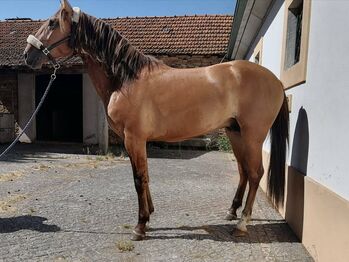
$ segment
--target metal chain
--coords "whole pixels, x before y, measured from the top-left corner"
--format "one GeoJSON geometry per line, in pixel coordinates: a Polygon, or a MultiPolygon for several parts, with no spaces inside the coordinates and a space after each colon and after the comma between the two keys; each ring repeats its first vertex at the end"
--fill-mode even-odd
{"type": "Polygon", "coordinates": [[[223,63],[227,56],[227,55],[226,53],[220,62],[221,63],[223,63]]]}
{"type": "Polygon", "coordinates": [[[37,107],[20,133],[16,138],[0,155],[0,160],[12,149],[19,140],[21,137],[25,132],[32,122],[34,118],[37,114],[43,104],[44,101],[48,94],[51,87],[53,83],[56,79],[57,78],[56,73],[60,66],[59,64],[55,64],[53,65],[54,69],[54,72],[52,73],[50,77],[50,81],[39,103],[37,107]]]}

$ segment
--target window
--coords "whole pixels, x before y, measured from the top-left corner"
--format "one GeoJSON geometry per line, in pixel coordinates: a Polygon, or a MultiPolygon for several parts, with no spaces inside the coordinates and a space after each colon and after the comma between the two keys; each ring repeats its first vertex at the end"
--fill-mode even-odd
{"type": "Polygon", "coordinates": [[[254,61],[256,64],[260,64],[260,52],[258,52],[255,56],[254,61]]]}
{"type": "Polygon", "coordinates": [[[300,84],[306,82],[306,71],[308,46],[310,15],[310,8],[311,0],[285,0],[285,9],[284,30],[282,50],[281,79],[286,89],[300,84]]]}
{"type": "Polygon", "coordinates": [[[252,58],[254,60],[251,60],[257,64],[262,65],[262,51],[263,43],[263,39],[262,37],[256,46],[253,53],[252,58]]]}

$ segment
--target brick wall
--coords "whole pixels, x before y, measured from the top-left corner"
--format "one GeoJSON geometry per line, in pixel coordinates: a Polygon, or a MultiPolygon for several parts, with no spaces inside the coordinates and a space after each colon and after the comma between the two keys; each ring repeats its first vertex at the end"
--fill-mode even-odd
{"type": "MultiPolygon", "coordinates": [[[[172,67],[179,68],[190,68],[208,66],[220,63],[223,57],[224,56],[198,55],[193,55],[195,56],[187,55],[178,55],[174,56],[164,55],[160,55],[162,56],[157,56],[155,57],[161,60],[166,64],[172,67]]],[[[114,132],[110,130],[109,131],[109,140],[110,144],[117,144],[122,142],[120,138],[118,138],[114,132]]]]}

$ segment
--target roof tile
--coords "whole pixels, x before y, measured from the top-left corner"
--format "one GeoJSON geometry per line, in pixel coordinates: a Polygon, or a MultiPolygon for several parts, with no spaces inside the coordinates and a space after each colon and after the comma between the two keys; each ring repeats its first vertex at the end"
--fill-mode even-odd
{"type": "MultiPolygon", "coordinates": [[[[157,55],[163,54],[172,55],[184,54],[197,55],[223,55],[227,52],[227,48],[233,19],[231,15],[196,15],[192,16],[153,17],[113,18],[103,19],[109,23],[133,44],[143,52],[148,54],[157,55]]],[[[28,34],[36,32],[41,25],[43,21],[13,20],[11,21],[0,21],[0,66],[14,66],[23,65],[22,53],[26,45],[26,39],[28,34]]],[[[74,59],[69,63],[77,63],[78,59],[74,59]]]]}

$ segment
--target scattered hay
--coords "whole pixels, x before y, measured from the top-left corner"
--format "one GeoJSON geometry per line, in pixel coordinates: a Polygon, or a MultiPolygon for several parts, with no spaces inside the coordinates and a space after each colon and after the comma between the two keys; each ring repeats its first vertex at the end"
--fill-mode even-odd
{"type": "Polygon", "coordinates": [[[106,158],[102,156],[98,156],[94,159],[97,161],[104,161],[105,159],[106,158]]]}
{"type": "Polygon", "coordinates": [[[54,258],[54,262],[67,262],[68,261],[64,256],[61,256],[54,258]]]}
{"type": "Polygon", "coordinates": [[[125,229],[131,229],[132,226],[128,224],[124,224],[121,226],[125,229]]]}
{"type": "Polygon", "coordinates": [[[39,171],[45,171],[51,168],[50,166],[43,164],[41,164],[39,165],[35,167],[34,166],[34,170],[39,171]]]}
{"type": "Polygon", "coordinates": [[[117,242],[117,248],[122,252],[129,252],[133,251],[135,247],[132,241],[130,240],[121,240],[117,242]]]}
{"type": "Polygon", "coordinates": [[[0,174],[0,182],[5,182],[12,181],[24,175],[22,172],[19,172],[16,171],[7,173],[3,174],[0,174]]]}
{"type": "Polygon", "coordinates": [[[14,205],[21,201],[22,201],[26,199],[26,196],[24,195],[13,195],[3,200],[1,200],[0,203],[0,213],[16,212],[16,208],[14,205]]]}

